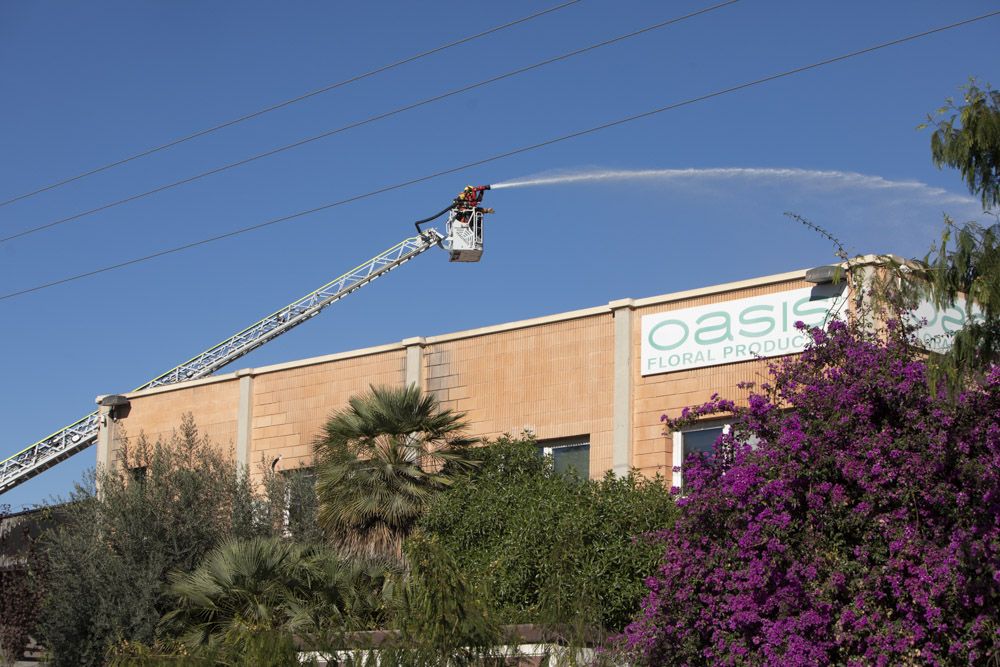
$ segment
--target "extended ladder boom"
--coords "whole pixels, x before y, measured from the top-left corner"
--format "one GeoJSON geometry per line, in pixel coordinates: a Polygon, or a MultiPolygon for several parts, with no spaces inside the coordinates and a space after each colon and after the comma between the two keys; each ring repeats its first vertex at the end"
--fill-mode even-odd
{"type": "MultiPolygon", "coordinates": [[[[134,391],[205,377],[319,313],[324,308],[443,241],[444,237],[436,230],[428,229],[417,236],[408,238],[357,267],[246,328],[229,338],[139,387],[134,391]]],[[[0,493],[6,492],[59,462],[88,447],[96,441],[99,423],[99,412],[94,412],[0,462],[0,493]]]]}

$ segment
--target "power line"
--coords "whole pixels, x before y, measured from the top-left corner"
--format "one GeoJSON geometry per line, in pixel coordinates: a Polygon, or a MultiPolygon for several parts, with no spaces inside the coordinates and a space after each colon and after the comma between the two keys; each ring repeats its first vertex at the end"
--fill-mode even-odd
{"type": "Polygon", "coordinates": [[[75,214],[14,233],[0,238],[0,244],[61,225],[195,181],[265,158],[378,121],[457,95],[607,46],[735,4],[741,0],[726,0],[726,1],[685,15],[665,20],[643,28],[566,53],[434,96],[309,137],[176,181],[75,214]]]}
{"type": "Polygon", "coordinates": [[[384,187],[337,201],[189,243],[29,288],[1,295],[0,300],[4,300],[140,263],[260,229],[368,198],[478,166],[535,150],[568,140],[588,135],[672,110],[701,102],[745,89],[922,38],[927,36],[981,21],[999,15],[1000,10],[985,14],[816,62],[678,102],[533,144],[423,176],[384,187]]]}
{"type": "Polygon", "coordinates": [[[581,2],[583,0],[569,0],[557,5],[448,43],[340,81],[274,104],[154,147],[90,170],[0,202],[0,207],[34,196],[178,145],[211,133],[243,122],[338,88],[346,86],[429,56],[563,9],[581,2]]]}

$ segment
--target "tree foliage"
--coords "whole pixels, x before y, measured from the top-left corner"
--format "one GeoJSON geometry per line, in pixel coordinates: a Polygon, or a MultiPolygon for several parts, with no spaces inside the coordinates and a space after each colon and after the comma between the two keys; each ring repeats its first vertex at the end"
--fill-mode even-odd
{"type": "Polygon", "coordinates": [[[152,642],[162,614],[172,607],[172,599],[163,591],[169,571],[192,571],[210,550],[230,537],[248,538],[282,531],[272,518],[282,513],[254,493],[247,475],[200,434],[190,414],[185,416],[179,430],[168,440],[151,444],[142,436],[121,448],[122,465],[110,470],[100,470],[86,478],[62,508],[63,521],[39,540],[41,562],[34,564],[44,572],[45,591],[38,628],[39,640],[50,652],[52,665],[102,665],[109,647],[121,641],[152,642]]]}
{"type": "Polygon", "coordinates": [[[668,424],[671,429],[708,414],[732,414],[733,432],[721,438],[713,457],[694,457],[685,462],[685,491],[677,524],[660,536],[665,554],[640,617],[627,631],[627,642],[639,660],[650,665],[684,664],[799,665],[832,664],[997,664],[1000,660],[1000,629],[995,612],[1000,604],[1000,413],[1000,368],[990,372],[981,384],[948,401],[928,390],[925,363],[898,326],[890,327],[887,341],[858,326],[834,322],[827,333],[813,330],[814,344],[799,357],[773,364],[771,382],[752,391],[746,408],[717,398],[668,424]]]}
{"type": "Polygon", "coordinates": [[[954,392],[960,390],[971,379],[979,379],[995,363],[1000,360],[1000,225],[983,227],[971,222],[958,226],[947,220],[940,242],[920,262],[898,267],[904,279],[904,306],[914,306],[925,299],[941,310],[960,305],[967,315],[962,328],[950,335],[945,352],[933,352],[929,369],[931,384],[942,384],[954,392]]]}
{"type": "MultiPolygon", "coordinates": [[[[947,215],[941,239],[921,261],[901,263],[889,258],[883,263],[891,279],[881,285],[901,285],[901,290],[876,289],[875,294],[878,301],[896,308],[898,314],[926,300],[940,309],[962,306],[967,315],[964,326],[931,355],[929,379],[933,385],[941,384],[952,393],[960,391],[968,381],[982,375],[1000,358],[1000,225],[983,227],[973,222],[955,224],[947,215]]],[[[932,158],[937,167],[948,166],[959,170],[971,193],[979,196],[985,209],[995,208],[1000,201],[1000,92],[978,87],[973,79],[964,89],[963,103],[957,105],[951,97],[937,113],[943,118],[935,123],[935,116],[928,116],[928,123],[937,125],[931,137],[932,158]]]]}
{"type": "Polygon", "coordinates": [[[347,554],[396,560],[401,556],[402,543],[424,511],[435,493],[451,484],[455,474],[470,465],[468,450],[477,440],[463,436],[462,415],[440,408],[433,395],[423,395],[415,385],[403,388],[372,387],[369,393],[351,398],[347,408],[334,414],[325,425],[323,435],[315,444],[319,525],[336,545],[347,554]]]}
{"type": "Polygon", "coordinates": [[[643,578],[653,572],[662,548],[645,542],[644,534],[671,526],[675,512],[673,499],[661,479],[648,480],[634,474],[592,481],[555,473],[550,459],[540,456],[538,445],[530,436],[519,439],[504,438],[474,451],[483,463],[476,471],[460,480],[433,502],[420,526],[451,553],[468,580],[475,583],[505,623],[578,623],[620,630],[636,610],[644,593],[643,578]]]}
{"type": "Polygon", "coordinates": [[[957,106],[951,97],[938,112],[937,116],[946,116],[936,122],[932,115],[927,122],[936,126],[931,138],[932,159],[937,167],[948,166],[959,170],[970,192],[980,197],[984,209],[991,209],[1000,204],[1000,91],[991,90],[988,85],[981,90],[974,80],[963,88],[963,103],[957,106]]]}
{"type": "Polygon", "coordinates": [[[11,513],[8,505],[0,505],[0,666],[15,662],[23,653],[28,644],[37,619],[39,606],[43,593],[43,572],[30,569],[30,564],[38,562],[36,557],[38,532],[51,521],[51,511],[45,510],[29,513],[11,513]]]}

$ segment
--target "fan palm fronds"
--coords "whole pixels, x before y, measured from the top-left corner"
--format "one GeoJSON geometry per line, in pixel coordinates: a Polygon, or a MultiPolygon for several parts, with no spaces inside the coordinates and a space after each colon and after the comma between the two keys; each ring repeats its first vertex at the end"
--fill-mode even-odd
{"type": "Polygon", "coordinates": [[[171,578],[168,593],[176,599],[176,607],[163,618],[162,624],[176,632],[182,642],[190,646],[213,646],[222,642],[229,643],[261,633],[279,631],[295,634],[317,633],[342,626],[344,618],[366,604],[365,597],[371,588],[358,578],[354,566],[343,563],[330,551],[322,546],[302,545],[271,538],[228,541],[211,552],[199,567],[188,573],[176,573],[171,578]]]}
{"type": "Polygon", "coordinates": [[[434,396],[422,395],[416,386],[401,388],[371,387],[369,393],[351,398],[347,408],[334,414],[326,424],[323,436],[316,442],[317,468],[318,522],[331,540],[348,555],[393,559],[400,559],[402,541],[422,514],[434,493],[450,485],[456,474],[474,465],[468,451],[478,440],[464,436],[463,415],[441,408],[434,396]]]}

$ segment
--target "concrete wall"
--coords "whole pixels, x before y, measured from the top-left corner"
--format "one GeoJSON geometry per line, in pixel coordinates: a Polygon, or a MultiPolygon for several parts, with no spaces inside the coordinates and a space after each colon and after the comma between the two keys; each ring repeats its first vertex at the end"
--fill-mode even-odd
{"type": "Polygon", "coordinates": [[[128,395],[133,407],[119,422],[130,436],[169,437],[184,412],[192,412],[201,431],[232,453],[234,460],[255,470],[282,455],[281,470],[311,461],[311,445],[329,414],[344,407],[351,395],[365,391],[371,384],[399,385],[413,382],[436,395],[445,407],[466,413],[472,435],[488,438],[529,429],[540,439],[590,436],[590,475],[596,477],[608,470],[623,472],[633,466],[648,474],[671,474],[672,439],[663,433],[660,417],[665,412],[674,417],[685,406],[704,402],[714,393],[741,399],[740,382],[759,378],[767,366],[761,360],[641,377],[639,366],[642,315],[761,295],[808,286],[798,272],[638,300],[623,300],[599,307],[428,338],[410,338],[399,343],[232,373],[128,395]]]}

